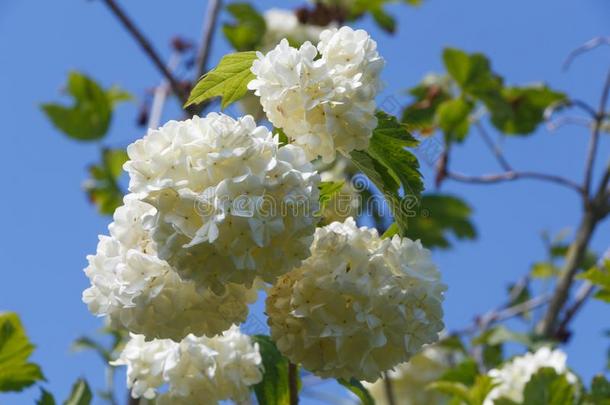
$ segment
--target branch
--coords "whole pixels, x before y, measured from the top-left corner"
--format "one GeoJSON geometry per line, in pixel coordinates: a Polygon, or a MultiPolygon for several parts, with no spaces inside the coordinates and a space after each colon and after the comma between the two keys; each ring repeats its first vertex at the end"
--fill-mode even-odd
{"type": "Polygon", "coordinates": [[[208,0],[208,6],[206,12],[206,16],[203,28],[201,44],[197,56],[195,66],[195,81],[199,79],[203,75],[207,68],[207,64],[211,50],[215,32],[215,28],[222,2],[221,0],[208,0]]]}
{"type": "Polygon", "coordinates": [[[545,315],[541,322],[537,326],[537,332],[545,337],[553,337],[556,331],[556,325],[559,314],[569,297],[569,292],[575,276],[581,264],[594,231],[599,222],[607,216],[610,212],[606,207],[607,201],[605,202],[606,188],[610,179],[610,165],[606,170],[596,195],[590,200],[589,195],[590,185],[595,157],[597,152],[597,148],[601,126],[606,114],[607,101],[610,95],[610,72],[609,70],[604,86],[590,142],[587,158],[584,190],[585,204],[585,211],[575,239],[568,250],[565,262],[552,299],[545,315]]]}
{"type": "Polygon", "coordinates": [[[574,301],[571,306],[566,309],[565,314],[563,319],[560,323],[558,329],[560,331],[567,331],[568,326],[571,321],[594,291],[595,287],[592,283],[588,282],[584,282],[581,287],[577,293],[574,301]]]}
{"type": "Polygon", "coordinates": [[[597,151],[601,129],[604,119],[608,97],[610,93],[610,71],[609,69],[603,89],[599,107],[590,139],[585,166],[585,175],[584,186],[585,196],[588,198],[591,185],[594,164],[597,153],[597,151]]]}
{"type": "Polygon", "coordinates": [[[299,400],[298,395],[298,370],[296,365],[289,361],[288,372],[289,393],[290,405],[298,405],[299,400]]]}
{"type": "Polygon", "coordinates": [[[388,373],[386,372],[387,373],[383,373],[383,379],[385,392],[388,405],[396,405],[395,392],[394,394],[393,384],[390,377],[388,373]]]}
{"type": "Polygon", "coordinates": [[[167,80],[175,95],[180,99],[183,104],[187,101],[187,96],[177,80],[172,74],[166,66],[157,52],[149,41],[135,25],[134,23],[126,14],[114,0],[102,0],[119,20],[127,31],[131,34],[139,45],[155,66],[167,80]]]}
{"type": "Polygon", "coordinates": [[[581,186],[570,180],[559,176],[535,172],[517,171],[508,171],[503,173],[479,176],[470,176],[454,172],[447,172],[445,176],[459,182],[477,184],[491,184],[516,180],[521,179],[533,179],[555,183],[572,189],[576,191],[580,194],[584,192],[581,186]]]}
{"type": "Polygon", "coordinates": [[[492,152],[496,158],[498,162],[503,169],[508,172],[513,171],[511,166],[506,159],[503,154],[499,147],[495,144],[481,123],[477,122],[475,125],[479,133],[488,147],[492,152]]]}
{"type": "Polygon", "coordinates": [[[570,67],[571,63],[579,56],[596,48],[602,45],[610,45],[610,37],[600,37],[602,36],[591,39],[584,44],[571,52],[566,59],[563,65],[563,69],[566,70],[570,67]]]}

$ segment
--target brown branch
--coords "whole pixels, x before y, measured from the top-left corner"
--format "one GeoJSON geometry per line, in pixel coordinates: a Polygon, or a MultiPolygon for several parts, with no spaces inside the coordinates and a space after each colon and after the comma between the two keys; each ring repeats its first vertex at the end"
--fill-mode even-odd
{"type": "Polygon", "coordinates": [[[296,365],[289,361],[288,372],[289,396],[290,401],[290,405],[298,405],[299,400],[298,395],[298,369],[296,365]]]}
{"type": "Polygon", "coordinates": [[[602,95],[598,111],[590,138],[585,167],[585,171],[584,190],[588,198],[591,185],[592,177],[594,166],[596,156],[603,122],[606,111],[606,107],[610,90],[610,69],[607,74],[606,80],[603,88],[602,95]]]}
{"type": "Polygon", "coordinates": [[[500,165],[505,171],[509,172],[513,171],[511,166],[506,159],[503,154],[499,147],[495,144],[491,137],[480,122],[476,122],[475,126],[484,141],[493,154],[500,165]]]}
{"type": "Polygon", "coordinates": [[[519,171],[508,171],[503,173],[478,176],[470,176],[454,172],[447,172],[446,177],[459,182],[477,184],[491,184],[516,180],[521,179],[533,179],[555,183],[572,189],[576,191],[580,194],[583,194],[583,190],[581,186],[570,180],[559,176],[535,172],[519,171]]]}
{"type": "Polygon", "coordinates": [[[136,26],[134,22],[130,19],[121,7],[117,4],[115,0],[102,0],[119,20],[125,29],[129,32],[162,75],[166,78],[174,94],[180,99],[183,104],[187,101],[187,96],[180,84],[166,66],[159,55],[150,42],[136,26]]]}
{"type": "Polygon", "coordinates": [[[387,373],[383,373],[383,379],[385,392],[388,405],[396,405],[396,400],[392,381],[388,373],[386,372],[387,373]]]}
{"type": "Polygon", "coordinates": [[[609,70],[604,86],[587,155],[585,180],[584,189],[585,211],[574,242],[569,247],[564,264],[561,271],[561,276],[557,283],[554,293],[546,313],[536,329],[539,334],[545,337],[554,337],[556,332],[557,320],[562,309],[568,299],[573,280],[583,261],[588,246],[596,227],[610,212],[606,208],[607,200],[605,202],[606,188],[610,179],[610,165],[606,170],[598,190],[593,198],[589,197],[590,185],[601,126],[606,114],[607,103],[610,96],[610,72],[609,70]]]}
{"type": "Polygon", "coordinates": [[[204,74],[207,68],[207,64],[211,50],[215,32],[216,24],[222,4],[222,0],[208,0],[208,6],[206,12],[206,16],[202,33],[202,38],[195,64],[195,75],[194,79],[197,80],[204,74]]]}
{"type": "Polygon", "coordinates": [[[584,282],[581,287],[577,293],[573,303],[566,310],[563,318],[559,325],[558,331],[567,331],[568,325],[579,311],[590,296],[591,296],[595,289],[595,287],[592,283],[588,282],[584,282]]]}

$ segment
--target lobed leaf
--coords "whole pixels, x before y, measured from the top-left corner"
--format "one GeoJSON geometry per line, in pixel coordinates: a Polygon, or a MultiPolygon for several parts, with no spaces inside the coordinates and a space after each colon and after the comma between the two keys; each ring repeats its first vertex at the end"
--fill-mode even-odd
{"type": "Polygon", "coordinates": [[[223,109],[241,98],[248,92],[247,85],[255,76],[250,70],[253,62],[257,57],[254,51],[241,52],[225,55],[221,60],[217,67],[202,76],[193,89],[184,107],[202,103],[207,100],[214,97],[221,97],[221,105],[223,109]]]}

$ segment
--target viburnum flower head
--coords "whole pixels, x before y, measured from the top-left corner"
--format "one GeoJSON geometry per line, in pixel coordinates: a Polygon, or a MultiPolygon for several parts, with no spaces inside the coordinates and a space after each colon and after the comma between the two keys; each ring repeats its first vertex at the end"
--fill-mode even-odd
{"type": "Polygon", "coordinates": [[[115,366],[127,365],[127,385],[131,390],[132,397],[137,398],[155,399],[158,405],[189,404],[199,404],[204,398],[206,404],[214,404],[224,400],[243,401],[249,397],[250,387],[262,380],[262,361],[258,345],[252,342],[249,336],[242,334],[237,327],[233,327],[220,335],[211,338],[189,335],[180,342],[169,340],[161,340],[145,341],[143,336],[133,334],[120,355],[119,360],[110,363],[115,366]],[[167,392],[159,394],[159,388],[167,386],[167,392]]]}
{"type": "Polygon", "coordinates": [[[310,161],[320,156],[326,162],[334,161],[336,149],[345,154],[367,148],[372,132],[377,125],[375,97],[381,87],[380,74],[385,62],[377,53],[377,45],[365,30],[354,30],[348,27],[323,30],[317,48],[307,41],[298,49],[291,47],[285,38],[278,46],[266,54],[259,53],[251,68],[256,77],[248,86],[258,96],[270,122],[281,129],[298,145],[304,148],[310,161]]]}
{"type": "Polygon", "coordinates": [[[374,382],[382,373],[407,360],[422,349],[422,345],[436,341],[443,326],[441,305],[446,287],[440,280],[440,273],[430,258],[430,252],[422,247],[421,243],[404,238],[381,239],[375,229],[357,228],[353,219],[349,218],[343,223],[336,222],[317,230],[312,248],[312,256],[305,261],[302,266],[281,277],[270,291],[266,304],[271,335],[279,350],[294,363],[299,363],[321,377],[352,378],[374,382]]]}
{"type": "Polygon", "coordinates": [[[495,400],[505,397],[520,404],[523,400],[523,392],[526,385],[534,374],[543,368],[553,368],[557,374],[564,375],[569,383],[574,384],[577,382],[576,376],[569,371],[566,364],[567,357],[565,353],[558,349],[553,350],[548,347],[542,347],[535,352],[516,357],[499,368],[490,370],[488,374],[497,385],[490,392],[485,399],[484,405],[493,405],[495,400]]]}
{"type": "Polygon", "coordinates": [[[224,293],[218,296],[209,290],[197,290],[194,282],[182,279],[167,262],[157,257],[156,246],[145,226],[146,220],[154,217],[156,211],[154,207],[131,196],[125,198],[124,205],[116,210],[113,223],[109,226],[110,236],[100,236],[96,254],[88,256],[89,266],[84,270],[91,282],[91,287],[84,291],[83,300],[89,307],[90,311],[99,316],[108,316],[113,326],[126,329],[132,332],[144,335],[148,338],[170,338],[178,341],[190,333],[213,336],[227,329],[232,325],[245,322],[248,312],[248,305],[257,299],[256,290],[235,284],[227,285],[224,293]]]}
{"type": "Polygon", "coordinates": [[[156,208],[157,212],[151,222],[152,237],[157,244],[159,257],[165,260],[185,279],[194,280],[198,288],[210,288],[218,294],[224,293],[227,283],[237,283],[250,287],[258,277],[267,282],[274,282],[276,277],[299,265],[309,254],[309,249],[317,221],[319,176],[314,170],[301,148],[291,145],[279,146],[278,138],[263,127],[257,127],[252,117],[246,116],[236,120],[223,114],[211,113],[204,118],[195,117],[182,122],[172,121],[159,129],[150,131],[146,136],[128,147],[129,160],[124,166],[130,175],[130,191],[156,208]]]}

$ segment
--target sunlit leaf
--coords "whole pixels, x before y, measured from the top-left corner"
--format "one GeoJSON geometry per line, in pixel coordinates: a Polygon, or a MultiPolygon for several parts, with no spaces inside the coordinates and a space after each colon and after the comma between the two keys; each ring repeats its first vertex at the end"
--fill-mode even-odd
{"type": "Polygon", "coordinates": [[[38,365],[28,361],[34,349],[34,345],[29,342],[24,329],[18,317],[15,313],[0,313],[0,392],[11,391],[20,391],[45,378],[44,377],[38,365]]]}
{"type": "Polygon", "coordinates": [[[257,57],[255,51],[241,52],[225,55],[221,60],[218,66],[204,75],[198,82],[193,89],[184,107],[199,104],[213,97],[221,97],[221,105],[223,109],[241,98],[248,92],[247,85],[255,77],[250,69],[254,61],[257,57]]]}

